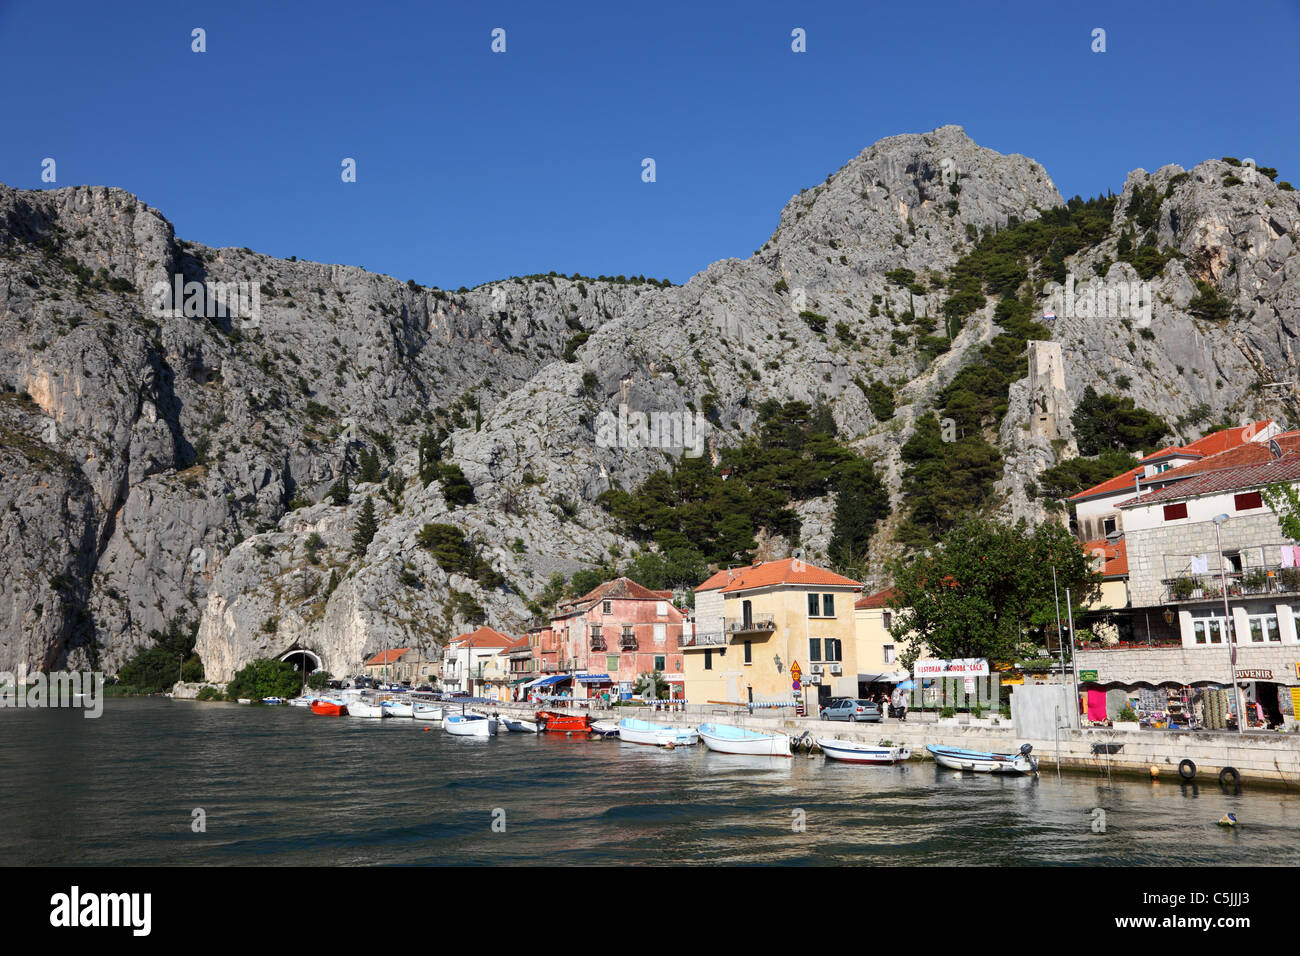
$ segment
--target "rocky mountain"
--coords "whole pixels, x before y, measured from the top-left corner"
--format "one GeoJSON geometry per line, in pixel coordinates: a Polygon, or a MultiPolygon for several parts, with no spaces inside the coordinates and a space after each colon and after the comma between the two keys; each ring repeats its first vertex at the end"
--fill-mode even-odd
{"type": "MultiPolygon", "coordinates": [[[[547,580],[631,551],[594,498],[616,484],[629,489],[683,451],[609,424],[639,412],[673,414],[676,426],[702,421],[707,454],[744,438],[767,398],[828,404],[844,441],[876,460],[897,502],[902,479],[901,446],[938,394],[996,333],[992,300],[938,350],[900,330],[900,314],[942,318],[945,275],[984,236],[1064,204],[1046,172],[1031,159],[988,151],[953,126],[880,141],[786,205],[774,234],[749,259],[717,261],[681,287],[625,278],[527,276],[449,293],[350,267],[283,260],[177,240],[163,215],[120,190],[89,186],[32,193],[0,187],[0,518],[0,668],[119,665],[170,619],[200,620],[199,650],[210,678],[226,680],[243,661],[303,647],[339,674],[382,647],[437,642],[481,616],[501,630],[518,629],[547,580]],[[416,537],[429,524],[460,528],[472,566],[449,570],[416,537]],[[881,381],[895,394],[895,415],[878,422],[863,389],[881,381]],[[358,555],[353,532],[366,500],[376,508],[376,534],[358,555]],[[427,481],[430,454],[463,470],[474,500],[447,475],[427,481]],[[347,465],[351,489],[345,505],[328,495],[347,465]],[[373,453],[383,473],[366,476],[357,464],[373,453]]],[[[1300,195],[1251,168],[1211,159],[1186,172],[1175,166],[1130,173],[1108,237],[1067,259],[1066,289],[1043,287],[1067,372],[1054,438],[1031,430],[1032,382],[1016,382],[995,439],[1004,459],[1001,506],[1008,515],[1044,516],[1032,482],[1043,469],[1074,452],[1068,413],[1087,385],[1129,396],[1189,432],[1206,423],[1268,416],[1294,420],[1294,388],[1263,387],[1295,377],[1292,342],[1300,322],[1300,258],[1294,250],[1300,195]],[[1145,282],[1149,311],[1089,307],[1082,282],[1145,282]],[[1144,242],[1162,253],[1138,274],[1125,251],[1144,242]]],[[[800,549],[812,559],[827,548],[833,500],[802,503],[800,549]]],[[[872,545],[875,559],[892,553],[895,513],[872,545]]],[[[794,543],[774,539],[763,544],[773,556],[794,543]]]]}

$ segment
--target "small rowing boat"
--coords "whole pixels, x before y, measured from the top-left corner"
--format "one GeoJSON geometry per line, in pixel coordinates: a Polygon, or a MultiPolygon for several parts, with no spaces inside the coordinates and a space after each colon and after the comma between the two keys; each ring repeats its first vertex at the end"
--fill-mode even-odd
{"type": "Polygon", "coordinates": [[[498,719],[500,723],[504,725],[507,731],[518,733],[541,733],[541,727],[537,721],[529,718],[510,715],[501,715],[498,719]]]}
{"type": "Polygon", "coordinates": [[[412,704],[413,710],[413,715],[416,719],[429,721],[433,723],[438,723],[442,722],[444,710],[442,706],[438,705],[416,702],[412,704]]]}
{"type": "Polygon", "coordinates": [[[608,720],[601,721],[593,721],[590,726],[589,731],[591,735],[602,738],[617,738],[620,734],[620,728],[618,723],[608,720]]]}
{"type": "Polygon", "coordinates": [[[1037,758],[1031,756],[1032,746],[1024,743],[1018,752],[1009,754],[976,751],[933,745],[927,745],[926,749],[941,766],[956,770],[975,772],[1007,774],[1022,774],[1037,773],[1038,765],[1037,758]]]}
{"type": "Polygon", "coordinates": [[[412,702],[393,699],[387,699],[381,702],[381,706],[387,711],[387,716],[394,717],[414,717],[414,712],[412,702]]]}
{"type": "Polygon", "coordinates": [[[724,724],[706,723],[698,727],[699,736],[709,750],[729,754],[768,756],[791,756],[790,741],[789,735],[782,732],[766,733],[724,724]]]}
{"type": "Polygon", "coordinates": [[[617,725],[620,739],[629,743],[659,746],[674,745],[692,745],[699,742],[699,734],[696,729],[689,727],[678,727],[629,718],[622,718],[617,725]]]}
{"type": "Polygon", "coordinates": [[[443,722],[443,729],[451,735],[462,736],[477,736],[486,737],[494,735],[497,729],[497,722],[485,715],[472,713],[445,716],[443,722]]]}
{"type": "Polygon", "coordinates": [[[381,718],[389,716],[385,708],[379,705],[358,698],[349,702],[347,706],[347,712],[349,716],[364,718],[381,718]]]}
{"type": "Polygon", "coordinates": [[[900,746],[878,746],[855,741],[848,741],[829,738],[817,738],[816,742],[827,758],[844,762],[877,765],[890,765],[908,761],[912,755],[910,749],[900,746]]]}

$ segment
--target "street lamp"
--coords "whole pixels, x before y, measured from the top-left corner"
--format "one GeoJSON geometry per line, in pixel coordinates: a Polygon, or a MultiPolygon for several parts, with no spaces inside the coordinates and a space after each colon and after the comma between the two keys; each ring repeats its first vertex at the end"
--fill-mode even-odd
{"type": "Polygon", "coordinates": [[[1216,542],[1220,566],[1221,582],[1225,616],[1225,625],[1229,650],[1230,674],[1237,704],[1238,724],[1238,733],[1244,735],[1244,726],[1247,719],[1240,687],[1235,675],[1236,649],[1234,638],[1235,627],[1229,610],[1226,571],[1221,541],[1221,525],[1229,518],[1225,512],[1212,518],[1216,531],[1216,542]]]}

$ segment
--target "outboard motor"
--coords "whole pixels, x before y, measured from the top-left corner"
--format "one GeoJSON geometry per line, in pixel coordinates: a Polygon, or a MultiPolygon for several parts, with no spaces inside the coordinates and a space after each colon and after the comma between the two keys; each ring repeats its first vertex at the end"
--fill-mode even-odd
{"type": "Polygon", "coordinates": [[[1032,750],[1032,745],[1026,743],[1021,745],[1019,752],[1022,756],[1028,757],[1032,750]]]}

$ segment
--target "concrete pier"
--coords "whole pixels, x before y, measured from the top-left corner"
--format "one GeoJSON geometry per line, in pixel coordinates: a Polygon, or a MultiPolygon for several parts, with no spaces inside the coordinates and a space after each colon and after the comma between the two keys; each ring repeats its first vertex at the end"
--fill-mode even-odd
{"type": "MultiPolygon", "coordinates": [[[[1196,732],[1094,728],[1060,731],[1059,740],[1018,737],[1008,720],[1001,726],[974,726],[957,722],[886,719],[879,723],[854,723],[803,718],[751,715],[744,711],[720,713],[710,708],[690,708],[684,713],[671,713],[642,708],[622,707],[576,711],[591,714],[596,720],[617,720],[628,717],[677,726],[694,726],[707,722],[726,723],[758,730],[779,730],[796,736],[803,733],[876,743],[886,740],[912,748],[914,759],[929,759],[924,749],[927,744],[1010,753],[1029,742],[1042,771],[1056,768],[1058,749],[1061,769],[1106,775],[1109,760],[1109,773],[1147,775],[1154,766],[1162,781],[1178,782],[1180,762],[1187,758],[1195,763],[1197,783],[1215,783],[1222,768],[1233,767],[1243,783],[1300,789],[1300,733],[1276,733],[1196,732]],[[1108,756],[1093,752],[1096,744],[1119,745],[1119,751],[1108,756]]],[[[514,713],[531,713],[539,708],[527,704],[500,703],[490,709],[514,713]]]]}

